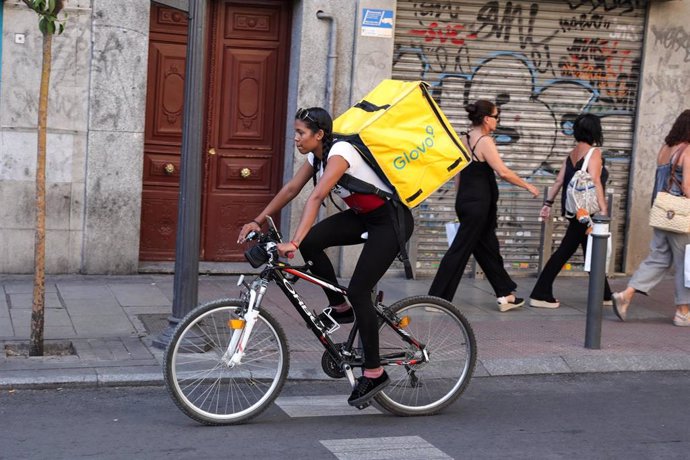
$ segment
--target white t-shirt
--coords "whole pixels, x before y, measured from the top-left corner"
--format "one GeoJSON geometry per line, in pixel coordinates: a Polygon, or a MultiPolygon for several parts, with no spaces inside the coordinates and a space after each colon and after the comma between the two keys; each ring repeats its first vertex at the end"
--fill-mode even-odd
{"type": "MultiPolygon", "coordinates": [[[[329,159],[335,155],[343,157],[348,162],[349,166],[345,173],[373,185],[386,192],[392,193],[392,190],[378,177],[375,172],[366,162],[355,148],[350,143],[343,141],[334,143],[329,153],[329,159]]],[[[351,193],[338,185],[336,185],[332,191],[342,198],[348,197],[351,193]]],[[[308,155],[308,161],[313,167],[314,163],[314,154],[310,152],[308,155]]],[[[321,163],[320,171],[318,173],[319,177],[323,175],[323,163],[321,163]]]]}

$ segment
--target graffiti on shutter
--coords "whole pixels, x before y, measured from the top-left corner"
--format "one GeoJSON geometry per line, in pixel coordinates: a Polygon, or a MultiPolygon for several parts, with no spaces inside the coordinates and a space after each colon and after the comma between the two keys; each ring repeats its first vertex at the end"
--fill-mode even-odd
{"type": "MultiPolygon", "coordinates": [[[[421,1],[397,0],[393,78],[407,80],[423,79],[433,85],[434,95],[459,133],[470,128],[463,106],[476,99],[490,99],[501,108],[501,121],[494,137],[504,162],[519,175],[541,188],[551,185],[574,143],[572,136],[572,122],[580,113],[593,113],[601,117],[604,134],[604,157],[610,173],[607,191],[618,195],[618,207],[615,212],[616,269],[621,267],[629,168],[640,70],[642,42],[647,1],[587,1],[581,0],[515,1],[421,1]]],[[[538,217],[542,199],[534,199],[524,190],[499,180],[500,196],[498,206],[499,220],[498,235],[506,267],[513,274],[535,274],[538,267],[541,224],[538,217]]],[[[444,223],[455,219],[453,187],[450,183],[420,206],[417,224],[417,272],[421,275],[433,275],[446,248],[444,223]]],[[[561,218],[554,227],[554,250],[564,234],[566,223],[561,218]]],[[[574,272],[582,270],[583,258],[578,253],[565,268],[574,272]]],[[[560,216],[559,199],[552,214],[560,216]]]]}

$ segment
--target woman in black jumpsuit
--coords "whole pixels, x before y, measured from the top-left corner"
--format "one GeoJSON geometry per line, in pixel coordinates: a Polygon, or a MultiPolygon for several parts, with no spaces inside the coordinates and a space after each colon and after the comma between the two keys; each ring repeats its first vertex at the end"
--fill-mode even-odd
{"type": "Polygon", "coordinates": [[[513,294],[517,286],[505,270],[496,235],[498,189],[495,173],[508,182],[526,189],[536,198],[540,193],[534,186],[523,180],[507,167],[503,162],[490,135],[496,128],[500,117],[498,109],[491,101],[481,100],[466,107],[472,128],[465,138],[472,153],[473,161],[456,176],[457,193],[455,207],[460,223],[460,227],[449,249],[443,258],[428,293],[452,301],[470,256],[474,255],[477,262],[481,267],[495,292],[500,311],[506,311],[523,305],[524,301],[513,294]]]}

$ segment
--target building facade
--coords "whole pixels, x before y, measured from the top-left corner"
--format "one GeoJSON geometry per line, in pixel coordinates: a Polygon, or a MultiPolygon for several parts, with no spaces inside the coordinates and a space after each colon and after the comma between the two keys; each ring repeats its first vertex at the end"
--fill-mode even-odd
{"type": "MultiPolygon", "coordinates": [[[[468,129],[463,106],[474,99],[489,98],[501,106],[502,120],[496,139],[505,163],[537,185],[549,185],[569,149],[572,119],[587,111],[602,116],[605,137],[604,154],[612,176],[606,189],[615,197],[615,271],[630,272],[645,255],[650,232],[646,224],[657,147],[690,93],[690,82],[682,76],[688,65],[690,1],[581,0],[517,1],[441,0],[424,2],[408,0],[208,0],[206,70],[204,149],[198,159],[203,166],[201,260],[210,263],[242,263],[242,248],[233,243],[241,225],[253,218],[304,160],[293,146],[292,115],[298,107],[323,106],[339,115],[384,78],[429,81],[439,102],[458,132],[468,129]]],[[[66,0],[66,33],[55,38],[48,127],[48,195],[47,270],[51,273],[134,273],[148,264],[173,264],[176,232],[187,29],[186,0],[148,1],[66,0]]],[[[28,273],[33,270],[34,180],[41,39],[35,15],[18,0],[4,0],[1,11],[0,144],[0,273],[28,273]]],[[[501,187],[499,234],[507,266],[515,275],[537,273],[542,226],[537,217],[541,202],[504,183],[501,187]]],[[[413,252],[419,276],[433,275],[446,247],[444,223],[454,220],[453,191],[447,185],[418,208],[413,252]]],[[[305,192],[277,218],[286,235],[297,225],[305,192]]],[[[358,251],[355,247],[332,252],[344,277],[351,271],[358,251]]],[[[552,237],[560,238],[565,225],[556,222],[552,237]]],[[[577,258],[569,269],[580,270],[577,258]]]]}

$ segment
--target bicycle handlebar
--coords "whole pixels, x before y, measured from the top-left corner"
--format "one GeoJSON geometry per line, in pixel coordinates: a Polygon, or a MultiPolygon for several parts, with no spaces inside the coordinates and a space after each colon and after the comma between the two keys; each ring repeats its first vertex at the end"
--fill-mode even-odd
{"type": "MultiPolygon", "coordinates": [[[[253,230],[246,235],[244,239],[245,242],[258,240],[258,244],[245,251],[244,255],[253,268],[258,268],[263,265],[278,259],[277,244],[282,242],[282,238],[272,219],[268,215],[266,218],[269,229],[267,233],[263,233],[253,230]]],[[[294,257],[294,253],[288,253],[288,258],[294,257]]]]}

